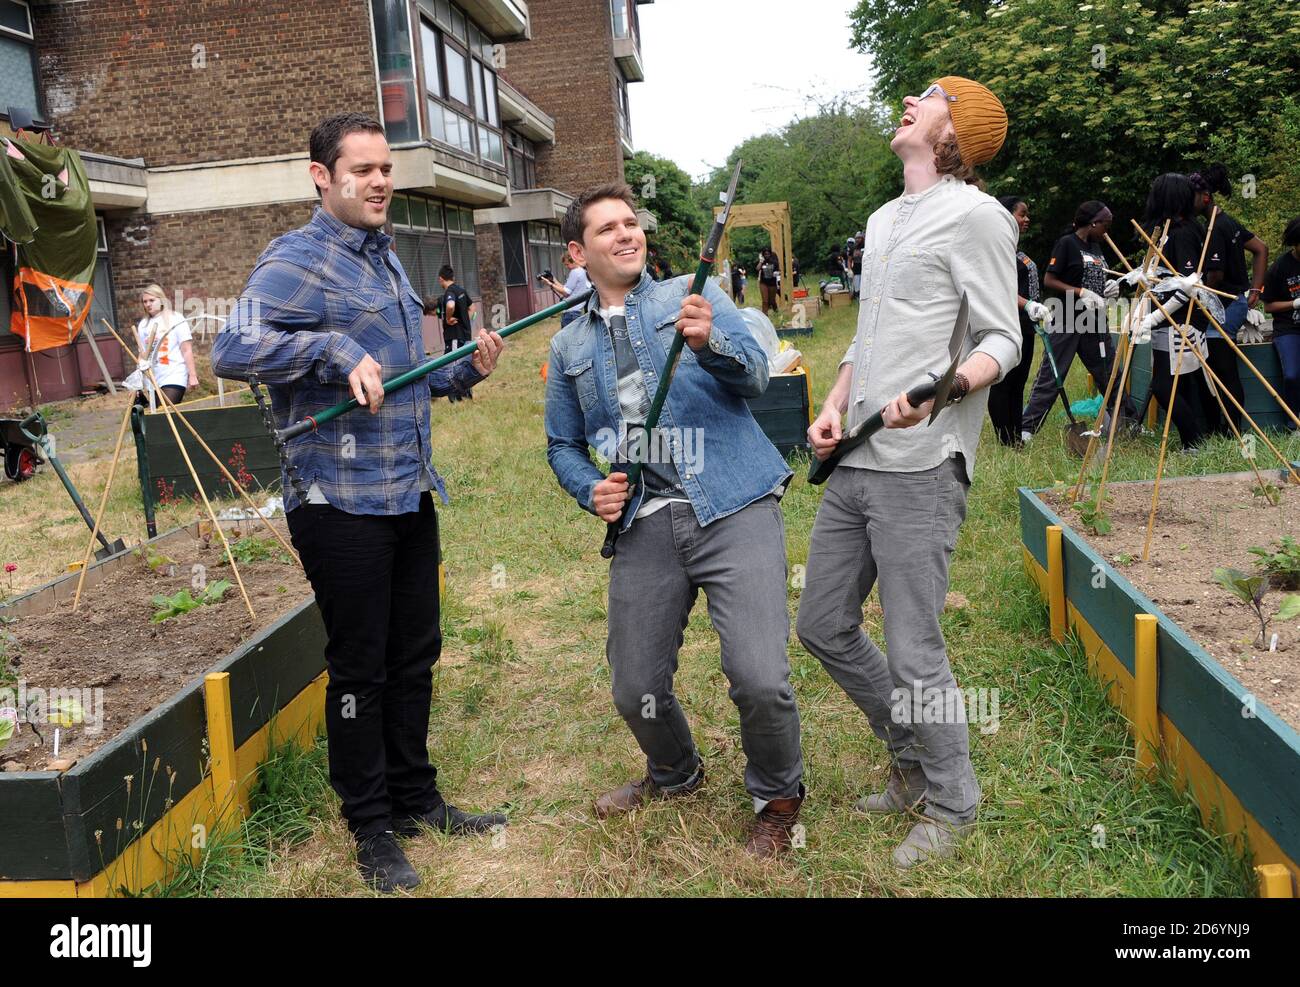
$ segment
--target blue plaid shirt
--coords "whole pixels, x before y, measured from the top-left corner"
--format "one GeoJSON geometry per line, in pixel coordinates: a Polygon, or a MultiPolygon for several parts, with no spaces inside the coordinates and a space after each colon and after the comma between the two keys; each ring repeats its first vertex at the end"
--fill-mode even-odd
{"type": "MultiPolygon", "coordinates": [[[[258,260],[232,317],[213,343],[212,366],[217,376],[245,381],[254,372],[267,387],[277,428],[351,398],[347,377],[367,354],[380,363],[385,380],[423,363],[422,301],[412,288],[387,234],[351,227],[318,207],[309,224],[274,239],[258,260]]],[[[289,442],[288,455],[305,487],[315,483],[330,505],[352,514],[389,515],[418,511],[422,490],[433,488],[446,504],[445,484],[431,465],[430,413],[432,396],[462,395],[482,378],[466,358],[408,386],[388,394],[377,415],[361,407],[289,442]]],[[[286,512],[295,509],[301,501],[285,475],[283,483],[286,512]]]]}

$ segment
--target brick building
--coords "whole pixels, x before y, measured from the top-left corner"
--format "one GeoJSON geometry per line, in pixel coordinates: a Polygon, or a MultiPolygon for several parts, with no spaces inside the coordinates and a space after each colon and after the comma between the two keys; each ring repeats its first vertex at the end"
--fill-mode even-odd
{"type": "MultiPolygon", "coordinates": [[[[547,267],[562,277],[559,219],[578,188],[623,176],[623,157],[632,153],[625,85],[643,78],[635,0],[342,0],[324,7],[308,0],[150,0],[0,0],[0,136],[9,136],[7,107],[28,108],[85,161],[100,230],[94,323],[102,316],[124,329],[140,318],[138,291],[158,281],[197,329],[211,329],[238,296],[258,255],[272,238],[307,221],[318,198],[307,172],[307,134],[322,117],[344,110],[370,111],[383,121],[393,153],[396,192],[391,212],[399,254],[417,292],[436,294],[436,271],[449,262],[488,320],[516,319],[554,301],[535,279],[547,267]]],[[[11,300],[6,289],[0,312],[0,408],[53,400],[93,388],[100,375],[82,338],[73,346],[29,355],[7,330],[11,300]]],[[[96,336],[112,373],[122,372],[122,355],[102,327],[96,336]]],[[[6,256],[0,276],[12,283],[11,259],[6,256]]]]}

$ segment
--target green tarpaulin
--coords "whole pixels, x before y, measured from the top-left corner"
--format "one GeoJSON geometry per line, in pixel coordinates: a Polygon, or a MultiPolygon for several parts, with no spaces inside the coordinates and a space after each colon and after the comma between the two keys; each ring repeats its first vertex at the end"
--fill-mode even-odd
{"type": "Polygon", "coordinates": [[[70,344],[79,332],[90,309],[97,242],[97,228],[88,180],[82,162],[74,149],[0,138],[0,233],[17,245],[18,261],[10,329],[25,338],[29,352],[70,344]]]}

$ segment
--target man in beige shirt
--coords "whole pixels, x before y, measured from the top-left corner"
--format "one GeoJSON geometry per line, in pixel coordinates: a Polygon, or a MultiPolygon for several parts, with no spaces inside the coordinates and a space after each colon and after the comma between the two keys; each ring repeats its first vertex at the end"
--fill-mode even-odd
{"type": "Polygon", "coordinates": [[[939,622],[948,584],[948,567],[962,520],[987,402],[987,388],[1019,363],[1021,342],[1016,306],[1015,259],[1017,232],[1012,215],[975,185],[973,168],[992,159],[1004,141],[1008,124],[1004,107],[988,89],[973,80],[945,76],[916,97],[908,97],[890,146],[903,162],[905,193],[874,212],[866,229],[858,330],[809,438],[819,459],[829,456],[848,428],[883,408],[886,428],[846,455],[830,479],[815,522],[797,624],[798,636],[866,715],[874,733],[888,744],[893,765],[886,791],[860,799],[856,808],[868,812],[921,812],[920,819],[893,855],[902,869],[930,857],[950,855],[975,818],[980,791],[971,765],[964,699],[952,674],[939,622]],[[969,302],[969,327],[949,406],[926,428],[933,402],[912,408],[904,392],[950,362],[948,347],[963,291],[969,302]],[[882,653],[862,630],[862,603],[878,583],[888,654],[882,653]]]}

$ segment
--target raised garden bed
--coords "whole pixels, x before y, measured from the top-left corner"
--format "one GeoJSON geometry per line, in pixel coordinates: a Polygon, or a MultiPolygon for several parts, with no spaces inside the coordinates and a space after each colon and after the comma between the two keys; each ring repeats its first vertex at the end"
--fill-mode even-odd
{"type": "MultiPolygon", "coordinates": [[[[140,889],[162,876],[177,854],[193,851],[194,826],[208,828],[246,798],[271,737],[309,740],[323,718],[324,629],[300,568],[269,559],[239,567],[259,619],[253,623],[234,585],[221,600],[157,624],[149,621],[157,608],[149,598],[190,588],[198,564],[209,583],[230,576],[216,538],[205,544],[196,523],[152,539],[140,555],[133,549],[90,567],[78,614],[70,613],[77,576],[73,573],[0,607],[0,616],[18,619],[3,628],[16,639],[7,648],[18,660],[8,687],[17,696],[20,680],[29,702],[35,689],[79,690],[86,722],[63,731],[61,757],[76,760],[67,770],[48,770],[52,725],[44,724],[39,747],[28,723],[0,755],[5,762],[0,785],[0,896],[18,894],[88,895],[140,889]]],[[[222,527],[248,535],[249,522],[228,522],[222,527]]]]}
{"type": "MultiPolygon", "coordinates": [[[[1232,836],[1243,833],[1266,877],[1291,891],[1300,873],[1300,621],[1274,619],[1263,647],[1257,646],[1258,618],[1213,580],[1215,567],[1253,568],[1252,545],[1267,546],[1298,527],[1300,489],[1286,486],[1281,471],[1267,471],[1264,476],[1281,489],[1282,504],[1274,508],[1252,493],[1254,473],[1163,480],[1150,562],[1140,561],[1152,488],[1149,482],[1112,483],[1105,509],[1112,530],[1103,536],[1087,529],[1078,513],[1067,506],[1063,490],[1019,490],[1024,565],[1049,602],[1053,633],[1059,640],[1071,628],[1081,639],[1095,675],[1113,685],[1107,694],[1134,724],[1139,755],[1149,743],[1191,788],[1207,822],[1232,836]],[[1278,634],[1277,652],[1267,651],[1273,632],[1278,634]],[[1141,627],[1152,628],[1145,644],[1141,627]]],[[[1282,591],[1267,594],[1264,604],[1275,614],[1282,591]]]]}

